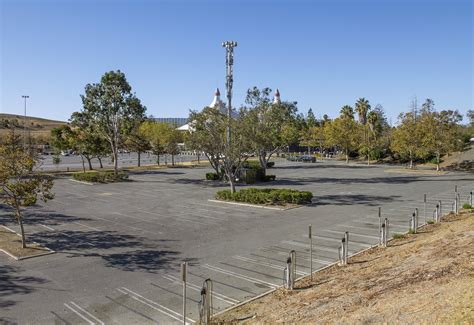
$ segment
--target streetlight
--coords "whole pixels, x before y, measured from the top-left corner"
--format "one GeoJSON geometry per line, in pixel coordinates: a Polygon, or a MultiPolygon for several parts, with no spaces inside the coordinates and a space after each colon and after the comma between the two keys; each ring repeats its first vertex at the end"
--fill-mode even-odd
{"type": "Polygon", "coordinates": [[[234,47],[237,47],[237,42],[233,41],[226,41],[222,43],[222,47],[226,48],[226,91],[227,91],[226,95],[228,102],[227,113],[228,117],[227,138],[227,144],[230,145],[231,139],[231,128],[230,124],[232,116],[231,115],[232,85],[233,87],[233,53],[234,47]]]}
{"type": "Polygon", "coordinates": [[[26,111],[27,107],[27,99],[30,97],[27,95],[22,95],[22,97],[24,100],[24,128],[23,132],[24,140],[24,147],[26,150],[26,133],[27,115],[26,111]]]}

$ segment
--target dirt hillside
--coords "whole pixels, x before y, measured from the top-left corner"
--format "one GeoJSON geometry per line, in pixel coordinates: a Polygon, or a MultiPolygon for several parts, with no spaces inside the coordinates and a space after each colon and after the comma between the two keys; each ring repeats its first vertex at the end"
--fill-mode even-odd
{"type": "Polygon", "coordinates": [[[391,241],[388,248],[376,248],[365,252],[349,260],[349,266],[334,266],[316,274],[312,283],[307,279],[297,284],[298,289],[290,292],[282,289],[216,317],[214,323],[225,324],[272,324],[277,323],[302,324],[474,324],[474,213],[463,212],[458,216],[451,215],[444,218],[442,223],[427,226],[414,235],[408,235],[404,238],[391,241]]]}

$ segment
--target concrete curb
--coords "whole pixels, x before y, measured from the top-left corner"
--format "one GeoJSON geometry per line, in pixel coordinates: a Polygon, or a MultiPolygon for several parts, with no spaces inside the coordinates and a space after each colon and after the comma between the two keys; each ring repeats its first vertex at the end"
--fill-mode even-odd
{"type": "Polygon", "coordinates": [[[95,185],[94,183],[83,181],[81,181],[73,179],[69,179],[69,181],[78,183],[86,185],[91,185],[89,186],[95,185]]]}
{"type": "Polygon", "coordinates": [[[210,202],[227,204],[232,205],[245,206],[249,207],[266,209],[273,210],[284,211],[301,207],[301,205],[294,206],[288,207],[280,207],[282,208],[275,206],[266,206],[253,204],[236,202],[227,201],[210,199],[208,201],[210,202]]]}

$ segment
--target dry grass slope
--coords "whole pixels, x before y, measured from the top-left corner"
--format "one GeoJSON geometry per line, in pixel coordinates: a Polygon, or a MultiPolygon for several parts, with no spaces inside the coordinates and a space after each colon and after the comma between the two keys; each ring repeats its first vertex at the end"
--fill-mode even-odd
{"type": "Polygon", "coordinates": [[[387,249],[376,248],[365,252],[351,259],[349,265],[345,267],[334,266],[318,273],[313,279],[312,283],[307,279],[298,283],[298,290],[290,292],[281,289],[271,294],[223,314],[215,322],[221,324],[272,324],[280,322],[294,324],[474,324],[474,266],[473,262],[474,242],[474,213],[464,212],[458,216],[451,215],[444,218],[443,223],[426,226],[416,235],[409,235],[402,239],[392,241],[387,249]]]}

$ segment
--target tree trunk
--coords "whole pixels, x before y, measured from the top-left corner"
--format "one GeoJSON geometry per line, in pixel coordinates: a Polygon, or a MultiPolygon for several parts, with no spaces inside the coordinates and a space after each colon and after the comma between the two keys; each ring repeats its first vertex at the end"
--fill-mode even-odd
{"type": "Polygon", "coordinates": [[[229,181],[231,193],[235,193],[235,181],[233,176],[230,176],[229,179],[229,181]]]}
{"type": "Polygon", "coordinates": [[[93,170],[92,163],[91,162],[91,158],[87,156],[86,157],[86,158],[88,162],[89,170],[93,170]]]}
{"type": "Polygon", "coordinates": [[[347,150],[346,152],[346,156],[345,154],[346,158],[346,165],[349,161],[349,156],[347,150]]]}
{"type": "Polygon", "coordinates": [[[101,170],[103,167],[102,158],[99,156],[97,158],[99,162],[101,170]]]}
{"type": "Polygon", "coordinates": [[[197,156],[198,166],[200,163],[200,155],[198,152],[197,156]]]}
{"type": "Polygon", "coordinates": [[[436,171],[439,171],[440,169],[440,155],[441,154],[437,153],[437,164],[436,171]]]}
{"type": "Polygon", "coordinates": [[[82,165],[83,169],[83,173],[85,173],[86,172],[85,165],[84,157],[81,155],[82,165]]]}
{"type": "Polygon", "coordinates": [[[320,159],[323,160],[323,155],[322,146],[320,146],[320,159]]]}
{"type": "Polygon", "coordinates": [[[117,148],[114,148],[113,152],[114,162],[114,176],[117,176],[118,174],[118,152],[117,148]]]}
{"type": "Polygon", "coordinates": [[[138,160],[137,165],[139,168],[141,165],[141,152],[139,151],[137,152],[138,156],[138,160]]]}
{"type": "Polygon", "coordinates": [[[176,165],[175,164],[174,159],[174,154],[171,155],[172,162],[172,166],[176,165]]]}
{"type": "Polygon", "coordinates": [[[20,230],[22,242],[22,248],[26,248],[26,241],[24,229],[20,209],[19,207],[16,207],[16,214],[18,223],[20,227],[20,230]]]}
{"type": "Polygon", "coordinates": [[[367,165],[370,165],[370,156],[371,155],[367,154],[367,165]]]}
{"type": "Polygon", "coordinates": [[[157,164],[159,167],[160,163],[160,158],[159,154],[156,154],[157,158],[157,164]]]}
{"type": "Polygon", "coordinates": [[[265,171],[267,166],[266,152],[264,151],[259,151],[258,156],[259,154],[259,161],[261,166],[265,171]]]}

